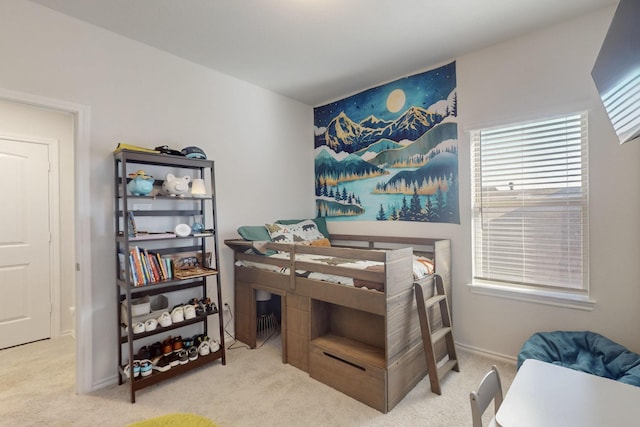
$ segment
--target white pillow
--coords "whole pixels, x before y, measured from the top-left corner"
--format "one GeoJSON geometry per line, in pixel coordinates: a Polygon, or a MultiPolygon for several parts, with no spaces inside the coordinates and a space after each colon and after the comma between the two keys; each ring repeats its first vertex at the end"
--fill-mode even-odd
{"type": "Polygon", "coordinates": [[[293,243],[316,240],[326,238],[319,230],[315,222],[311,220],[306,220],[293,224],[281,224],[279,223],[265,224],[273,242],[280,243],[293,243]]]}

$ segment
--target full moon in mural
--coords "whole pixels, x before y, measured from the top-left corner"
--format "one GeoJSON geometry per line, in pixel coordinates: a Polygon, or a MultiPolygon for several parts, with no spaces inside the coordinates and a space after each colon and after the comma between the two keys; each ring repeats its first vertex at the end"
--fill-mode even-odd
{"type": "Polygon", "coordinates": [[[315,188],[317,216],[333,220],[437,222],[459,224],[457,98],[455,61],[438,68],[391,82],[325,105],[314,108],[315,188]]]}
{"type": "Polygon", "coordinates": [[[406,97],[404,91],[400,89],[394,89],[389,95],[387,99],[387,103],[386,104],[389,111],[394,113],[400,111],[404,105],[406,101],[406,97]]]}

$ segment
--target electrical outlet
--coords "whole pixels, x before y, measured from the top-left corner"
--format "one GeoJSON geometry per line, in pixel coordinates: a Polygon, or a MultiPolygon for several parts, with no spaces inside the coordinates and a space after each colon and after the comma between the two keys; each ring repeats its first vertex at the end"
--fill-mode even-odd
{"type": "Polygon", "coordinates": [[[223,305],[223,310],[228,311],[230,310],[230,306],[229,306],[228,302],[224,302],[223,305]]]}

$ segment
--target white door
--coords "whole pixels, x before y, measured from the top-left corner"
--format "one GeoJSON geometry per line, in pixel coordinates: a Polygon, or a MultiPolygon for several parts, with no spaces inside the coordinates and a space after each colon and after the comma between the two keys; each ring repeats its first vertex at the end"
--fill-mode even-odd
{"type": "Polygon", "coordinates": [[[50,337],[51,325],[50,245],[49,212],[49,148],[47,144],[4,137],[0,137],[0,181],[2,185],[0,204],[0,349],[50,337]]]}

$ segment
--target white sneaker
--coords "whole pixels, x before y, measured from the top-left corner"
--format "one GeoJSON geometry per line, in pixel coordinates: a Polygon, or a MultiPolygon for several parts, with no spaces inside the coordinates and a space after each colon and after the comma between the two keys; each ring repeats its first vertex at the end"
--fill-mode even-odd
{"type": "Polygon", "coordinates": [[[194,306],[192,305],[187,305],[185,306],[184,307],[184,318],[187,319],[192,319],[196,317],[196,311],[194,306]]]}
{"type": "Polygon", "coordinates": [[[136,334],[142,333],[145,332],[145,324],[141,322],[136,322],[133,326],[133,333],[136,334]]]}
{"type": "Polygon", "coordinates": [[[171,313],[171,319],[173,323],[177,323],[181,322],[185,320],[184,313],[184,307],[182,306],[177,306],[179,307],[175,307],[171,313]]]}
{"type": "Polygon", "coordinates": [[[147,332],[155,330],[158,324],[158,321],[155,319],[151,318],[146,321],[144,325],[145,331],[147,331],[147,332]]]}
{"type": "Polygon", "coordinates": [[[203,341],[199,346],[198,348],[200,356],[205,356],[209,354],[210,352],[210,347],[208,342],[207,341],[203,341]]]}
{"type": "Polygon", "coordinates": [[[215,339],[211,339],[209,342],[209,344],[210,352],[214,353],[218,351],[220,348],[220,344],[215,339]]]}
{"type": "Polygon", "coordinates": [[[167,327],[171,325],[172,323],[172,319],[170,313],[166,311],[161,314],[159,318],[157,319],[159,324],[163,327],[167,327]]]}

